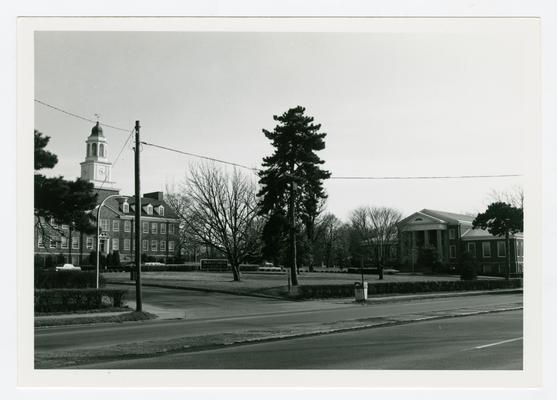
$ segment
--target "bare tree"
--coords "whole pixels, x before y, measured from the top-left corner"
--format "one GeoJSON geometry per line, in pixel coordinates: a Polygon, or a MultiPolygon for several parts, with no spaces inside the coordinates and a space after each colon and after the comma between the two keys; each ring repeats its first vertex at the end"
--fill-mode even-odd
{"type": "Polygon", "coordinates": [[[260,234],[261,222],[257,215],[257,202],[256,198],[257,188],[255,183],[236,169],[230,174],[218,168],[213,164],[199,164],[191,167],[189,175],[181,189],[180,193],[171,195],[168,199],[180,218],[186,233],[199,244],[212,247],[224,254],[232,268],[233,276],[235,281],[240,281],[240,264],[247,258],[256,254],[260,247],[260,234]]]}
{"type": "Polygon", "coordinates": [[[372,235],[371,239],[378,252],[378,260],[380,265],[384,264],[384,259],[388,246],[393,244],[393,242],[396,238],[397,230],[397,224],[402,218],[402,213],[396,209],[385,207],[372,207],[368,209],[368,214],[372,231],[372,235]]]}
{"type": "Polygon", "coordinates": [[[498,202],[503,202],[509,204],[514,207],[523,209],[524,205],[524,191],[522,187],[518,185],[516,185],[511,188],[507,190],[502,191],[498,191],[493,189],[489,192],[488,197],[489,203],[498,202]]]}

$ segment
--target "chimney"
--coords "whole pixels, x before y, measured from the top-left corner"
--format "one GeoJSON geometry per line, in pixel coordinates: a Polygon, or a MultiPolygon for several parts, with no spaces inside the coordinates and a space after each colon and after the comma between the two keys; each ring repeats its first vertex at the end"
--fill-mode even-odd
{"type": "Polygon", "coordinates": [[[159,201],[163,201],[163,192],[161,191],[156,191],[158,192],[154,192],[146,193],[142,196],[145,198],[147,198],[154,199],[159,201]]]}

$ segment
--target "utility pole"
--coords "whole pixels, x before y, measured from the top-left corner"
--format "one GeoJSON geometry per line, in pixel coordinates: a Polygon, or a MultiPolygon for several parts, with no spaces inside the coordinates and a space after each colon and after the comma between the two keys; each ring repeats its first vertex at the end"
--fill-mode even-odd
{"type": "Polygon", "coordinates": [[[291,268],[292,286],[298,286],[297,269],[297,264],[296,257],[297,259],[296,239],[295,230],[296,226],[295,205],[295,192],[297,185],[293,178],[291,182],[290,199],[290,210],[291,218],[290,235],[291,257],[291,268]]]}
{"type": "Polygon", "coordinates": [[[136,135],[135,138],[135,260],[136,274],[135,278],[136,288],[136,311],[141,313],[142,309],[141,276],[141,205],[140,182],[140,124],[137,119],[135,126],[136,135]]]}

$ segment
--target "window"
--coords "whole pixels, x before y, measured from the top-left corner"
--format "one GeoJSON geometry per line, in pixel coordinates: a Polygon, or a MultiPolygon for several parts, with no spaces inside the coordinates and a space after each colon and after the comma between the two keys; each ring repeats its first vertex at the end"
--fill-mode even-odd
{"type": "Polygon", "coordinates": [[[130,239],[124,239],[124,251],[129,251],[130,249],[130,239]]]}
{"type": "Polygon", "coordinates": [[[152,223],[151,224],[151,233],[153,234],[157,234],[157,226],[158,224],[154,222],[152,223]]]}
{"type": "Polygon", "coordinates": [[[449,248],[449,257],[453,259],[456,258],[456,246],[454,245],[450,245],[449,248]]]}
{"type": "Polygon", "coordinates": [[[100,157],[104,157],[104,144],[101,143],[99,146],[99,155],[100,157]]]}
{"type": "Polygon", "coordinates": [[[166,234],[166,225],[165,223],[161,223],[160,226],[160,233],[162,234],[166,234]]]}
{"type": "Polygon", "coordinates": [[[517,240],[516,242],[517,252],[517,256],[522,257],[523,255],[523,241],[521,240],[517,240]]]}
{"type": "Polygon", "coordinates": [[[130,232],[131,230],[131,221],[127,220],[125,220],[124,223],[124,231],[126,232],[130,232]]]}
{"type": "Polygon", "coordinates": [[[164,208],[161,204],[160,207],[159,205],[157,211],[159,215],[164,216],[164,208]]]}
{"type": "Polygon", "coordinates": [[[476,244],[472,242],[467,244],[467,250],[470,255],[475,258],[476,256],[476,244]]]}
{"type": "Polygon", "coordinates": [[[454,240],[456,237],[456,230],[454,229],[449,229],[449,238],[450,240],[454,240]]]}
{"type": "Polygon", "coordinates": [[[151,240],[151,251],[156,252],[157,250],[157,244],[158,244],[157,240],[151,240]]]}
{"type": "Polygon", "coordinates": [[[161,240],[160,243],[160,251],[162,252],[166,251],[166,242],[163,240],[161,240]]]}
{"type": "Polygon", "coordinates": [[[147,222],[143,222],[143,233],[149,233],[149,223],[147,222]]]}
{"type": "Polygon", "coordinates": [[[120,221],[118,220],[113,220],[112,227],[114,232],[119,232],[120,228],[120,221]]]}
{"type": "Polygon", "coordinates": [[[66,224],[62,224],[60,227],[63,229],[68,230],[69,228],[70,227],[66,224]]]}
{"type": "Polygon", "coordinates": [[[488,258],[491,257],[491,249],[490,242],[482,242],[482,255],[484,258],[488,258]]]}
{"type": "Polygon", "coordinates": [[[57,228],[58,226],[55,220],[53,218],[50,220],[50,224],[53,228],[57,228]]]}
{"type": "Polygon", "coordinates": [[[174,230],[174,224],[169,224],[169,232],[170,234],[174,234],[175,233],[174,230]]]}
{"type": "Polygon", "coordinates": [[[50,238],[49,241],[50,243],[49,244],[50,248],[56,248],[57,246],[56,240],[52,238],[50,238]]]}
{"type": "Polygon", "coordinates": [[[86,152],[88,158],[90,155],[90,147],[88,143],[86,146],[86,152]]]}
{"type": "Polygon", "coordinates": [[[86,248],[89,249],[93,249],[93,245],[94,241],[93,242],[93,237],[89,236],[86,239],[86,248]]]}
{"type": "Polygon", "coordinates": [[[132,251],[135,251],[135,240],[133,239],[131,240],[132,246],[132,251]]]}
{"type": "Polygon", "coordinates": [[[123,214],[124,213],[129,213],[129,204],[126,202],[125,201],[122,205],[123,214]]]}
{"type": "Polygon", "coordinates": [[[98,144],[94,143],[92,145],[92,156],[97,156],[97,145],[98,144]]]}
{"type": "Polygon", "coordinates": [[[506,257],[506,247],[505,242],[500,241],[498,242],[497,243],[497,256],[500,257],[506,257]]]}
{"type": "Polygon", "coordinates": [[[68,247],[68,241],[67,237],[63,236],[61,238],[61,248],[63,249],[67,249],[68,247]]]}
{"type": "Polygon", "coordinates": [[[150,204],[148,204],[145,208],[146,212],[148,215],[152,215],[153,213],[153,206],[150,204]]]}
{"type": "Polygon", "coordinates": [[[142,251],[146,252],[147,250],[148,252],[148,240],[143,240],[142,243],[142,251]]]}
{"type": "Polygon", "coordinates": [[[42,234],[39,234],[37,240],[37,246],[40,248],[44,248],[44,240],[42,234]]]}
{"type": "Polygon", "coordinates": [[[100,220],[101,226],[101,230],[104,232],[108,232],[109,230],[109,220],[107,219],[102,219],[100,220]]]}
{"type": "Polygon", "coordinates": [[[119,239],[117,238],[113,238],[112,241],[112,250],[114,251],[118,251],[119,249],[119,239]]]}
{"type": "Polygon", "coordinates": [[[168,250],[172,252],[173,250],[174,252],[174,241],[169,241],[168,244],[168,250]]]}
{"type": "Polygon", "coordinates": [[[72,237],[72,249],[79,249],[79,237],[72,237]]]}

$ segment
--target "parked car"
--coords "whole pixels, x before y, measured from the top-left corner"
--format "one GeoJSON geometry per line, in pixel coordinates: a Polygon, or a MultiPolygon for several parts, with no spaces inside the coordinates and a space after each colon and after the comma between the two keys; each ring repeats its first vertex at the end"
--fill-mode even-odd
{"type": "Polygon", "coordinates": [[[56,271],[81,271],[81,267],[77,266],[75,266],[72,264],[67,263],[62,266],[58,266],[56,267],[56,271]]]}

